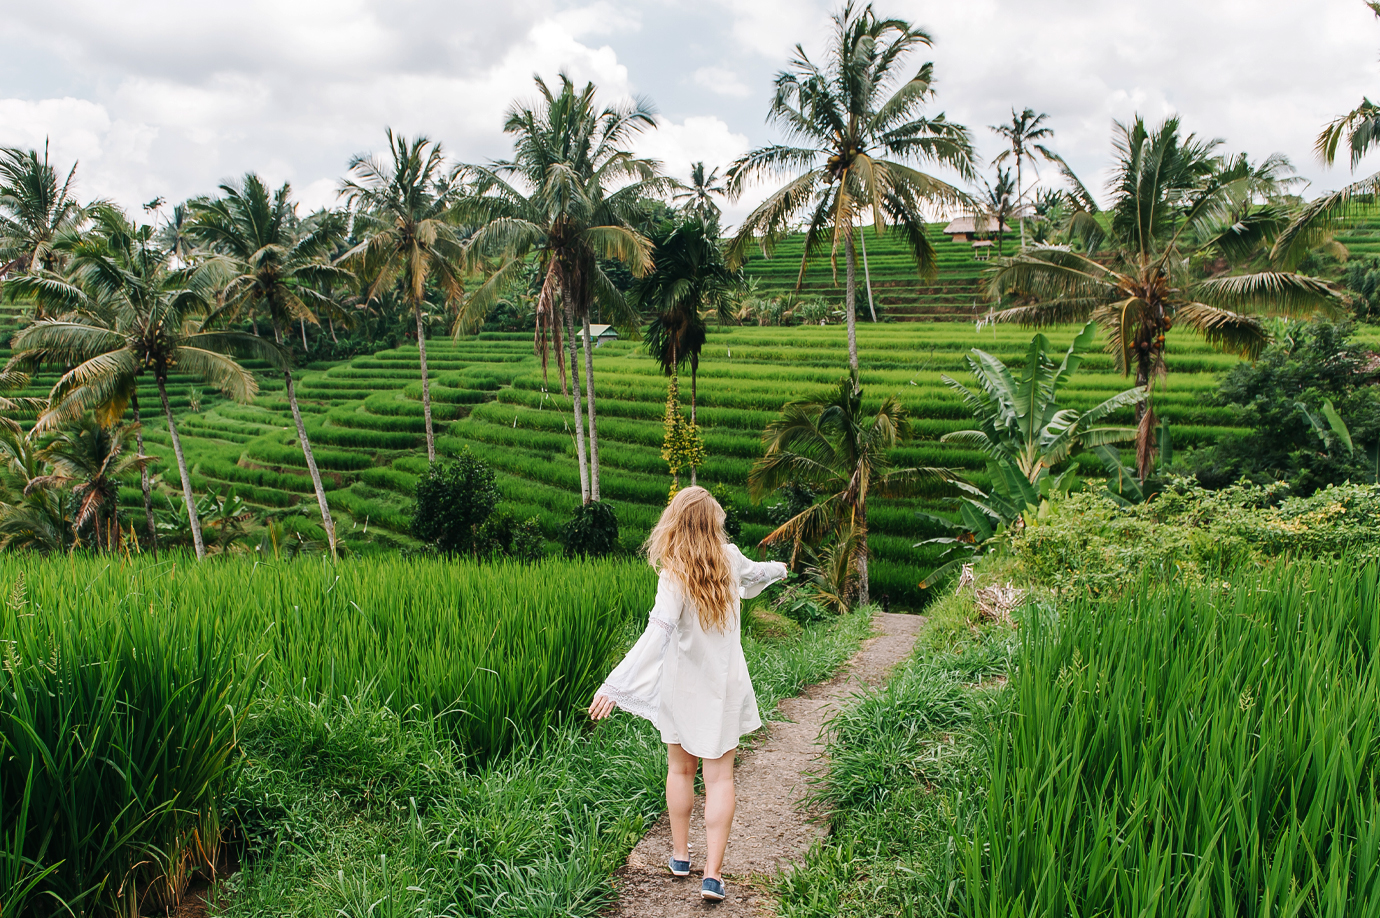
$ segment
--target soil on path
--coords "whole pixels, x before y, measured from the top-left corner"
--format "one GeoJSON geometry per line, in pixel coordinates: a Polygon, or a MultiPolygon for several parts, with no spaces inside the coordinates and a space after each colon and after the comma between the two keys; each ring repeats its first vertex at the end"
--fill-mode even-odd
{"type": "Polygon", "coordinates": [[[920,616],[879,613],[873,618],[873,635],[832,681],[814,685],[798,696],[783,701],[779,707],[786,720],[770,724],[766,737],[739,761],[735,773],[737,806],[724,867],[730,898],[716,905],[700,900],[701,866],[705,848],[702,796],[697,797],[691,824],[691,877],[674,879],[665,868],[671,849],[669,821],[665,814],[637,845],[616,877],[620,900],[606,912],[609,918],[662,918],[711,912],[724,918],[770,914],[764,879],[801,860],[813,842],[825,834],[824,821],[800,803],[809,791],[808,779],[819,769],[824,746],[822,728],[834,711],[861,687],[881,683],[890,669],[910,655],[923,620],[920,616]]]}

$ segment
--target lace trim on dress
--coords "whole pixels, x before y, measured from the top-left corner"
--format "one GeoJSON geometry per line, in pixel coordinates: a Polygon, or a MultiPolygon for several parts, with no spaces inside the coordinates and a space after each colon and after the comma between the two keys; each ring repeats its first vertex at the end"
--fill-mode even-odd
{"type": "MultiPolygon", "coordinates": [[[[607,696],[622,710],[657,724],[658,709],[660,705],[659,692],[655,690],[651,696],[641,695],[630,689],[621,688],[610,682],[606,682],[599,688],[599,693],[607,696]]],[[[651,616],[649,622],[658,626],[663,631],[660,644],[655,653],[655,659],[659,666],[664,657],[676,629],[675,623],[651,616]]]]}
{"type": "Polygon", "coordinates": [[[651,700],[635,694],[617,689],[606,684],[600,688],[600,694],[606,695],[621,709],[628,713],[644,719],[656,724],[659,704],[654,705],[651,700]]]}

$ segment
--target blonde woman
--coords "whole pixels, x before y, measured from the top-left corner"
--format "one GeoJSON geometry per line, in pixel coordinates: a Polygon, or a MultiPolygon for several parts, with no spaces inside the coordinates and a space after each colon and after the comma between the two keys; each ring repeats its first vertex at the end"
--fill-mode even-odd
{"type": "Polygon", "coordinates": [[[589,710],[595,721],[608,716],[615,706],[652,722],[659,729],[668,751],[666,794],[674,844],[668,867],[674,876],[690,875],[689,828],[697,766],[702,761],[706,795],[705,818],[707,854],[703,869],[702,898],[716,902],[726,898],[721,870],[735,808],[733,765],[739,738],[762,724],[740,641],[740,603],[788,574],[782,562],[753,563],[725,539],[723,510],[705,488],[691,487],[679,492],[667,507],[646,543],[649,561],[660,575],[656,599],[646,631],[597,692],[589,710]]]}

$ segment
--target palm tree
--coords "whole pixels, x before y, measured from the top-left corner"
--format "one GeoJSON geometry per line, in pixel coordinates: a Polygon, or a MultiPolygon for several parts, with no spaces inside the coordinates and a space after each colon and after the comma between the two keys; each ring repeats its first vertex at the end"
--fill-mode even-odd
{"type": "MultiPolygon", "coordinates": [[[[1376,173],[1349,184],[1337,191],[1322,195],[1302,208],[1291,223],[1276,239],[1270,256],[1276,264],[1293,265],[1318,244],[1328,239],[1338,222],[1349,215],[1357,197],[1361,195],[1372,196],[1380,192],[1380,173],[1376,173]]],[[[1354,173],[1364,156],[1380,144],[1380,106],[1363,96],[1360,104],[1350,112],[1335,119],[1323,128],[1315,142],[1315,152],[1326,165],[1334,166],[1341,141],[1346,139],[1350,169],[1354,173]]],[[[1380,0],[1368,0],[1365,5],[1380,19],[1380,0]]]]}
{"type": "Polygon", "coordinates": [[[86,212],[71,194],[76,164],[62,180],[49,159],[47,143],[41,159],[36,151],[11,148],[0,149],[0,280],[12,275],[57,270],[61,265],[61,257],[53,245],[63,233],[79,226],[86,217],[86,212]]]}
{"type": "Polygon", "coordinates": [[[993,165],[998,166],[1010,159],[1014,160],[1016,172],[1016,205],[1020,227],[1021,246],[1025,248],[1026,242],[1024,219],[1024,195],[1022,169],[1024,162],[1034,162],[1037,155],[1051,162],[1059,161],[1057,155],[1039,142],[1053,136],[1053,131],[1042,124],[1048,116],[1044,113],[1038,114],[1028,107],[1018,114],[1013,107],[1010,124],[990,126],[991,130],[1006,141],[1008,145],[993,161],[993,165]]]}
{"type": "Polygon", "coordinates": [[[692,375],[691,424],[696,422],[698,358],[706,339],[705,315],[711,312],[723,319],[728,316],[735,295],[743,286],[742,273],[728,268],[709,222],[696,216],[656,228],[649,236],[656,253],[653,268],[636,280],[629,292],[640,309],[657,314],[647,332],[647,348],[668,376],[689,360],[692,375]]]}
{"type": "Polygon", "coordinates": [[[602,269],[600,259],[621,261],[635,278],[651,267],[651,242],[633,227],[643,200],[670,188],[654,161],[635,157],[626,146],[638,133],[655,126],[653,110],[644,102],[597,107],[592,82],[579,91],[565,73],[556,92],[538,77],[536,104],[510,108],[503,130],[515,138],[514,159],[462,169],[472,188],[457,212],[478,225],[470,244],[475,257],[502,257],[504,262],[469,299],[456,331],[475,324],[534,257],[543,276],[537,304],[535,347],[546,373],[549,346],[556,351],[563,393],[566,389],[565,367],[559,363],[563,323],[570,365],[572,401],[583,502],[600,500],[600,474],[590,318],[596,300],[626,322],[636,324],[638,317],[602,269]],[[589,455],[586,463],[575,341],[575,323],[581,323],[589,417],[589,455]]]}
{"type": "Polygon", "coordinates": [[[910,439],[911,429],[905,410],[894,396],[886,398],[873,416],[863,414],[861,392],[855,378],[843,378],[825,402],[790,402],[763,434],[766,450],[749,475],[749,493],[756,502],[785,484],[803,484],[826,497],[785,522],[762,540],[763,546],[790,539],[795,553],[802,543],[813,543],[831,532],[856,540],[855,558],[860,603],[869,601],[867,500],[874,493],[881,496],[910,496],[956,479],[951,470],[940,468],[895,468],[889,456],[892,449],[910,439]]]}
{"type": "Polygon", "coordinates": [[[678,190],[672,195],[673,203],[678,204],[686,213],[697,217],[706,225],[717,227],[722,211],[713,198],[726,195],[726,189],[720,182],[718,169],[707,170],[703,161],[692,164],[690,182],[686,184],[677,183],[678,190]]]}
{"type": "Polygon", "coordinates": [[[118,491],[121,478],[132,471],[143,471],[151,458],[129,449],[134,432],[132,428],[120,423],[104,427],[89,413],[73,424],[63,426],[38,452],[37,458],[51,466],[47,474],[31,478],[27,489],[71,487],[72,498],[76,505],[70,524],[75,539],[89,524],[93,533],[92,543],[98,548],[114,550],[117,545],[114,529],[118,526],[118,491]]]}
{"type": "Polygon", "coordinates": [[[57,488],[34,484],[46,471],[37,446],[21,428],[4,425],[0,427],[0,550],[15,548],[51,553],[62,552],[67,548],[69,530],[65,496],[57,488]]]}
{"type": "Polygon", "coordinates": [[[419,136],[410,141],[387,130],[390,160],[356,154],[348,165],[353,177],[345,181],[341,190],[354,217],[354,234],[363,240],[341,256],[340,261],[355,268],[358,275],[368,278],[368,300],[378,300],[397,285],[416,320],[428,460],[435,463],[435,443],[427,362],[424,306],[428,284],[436,285],[449,308],[462,296],[463,241],[447,217],[454,201],[453,187],[448,183],[441,145],[419,136]]]}
{"type": "Polygon", "coordinates": [[[198,560],[206,557],[189,474],[165,384],[172,371],[196,377],[238,401],[249,402],[257,392],[257,381],[231,355],[239,354],[261,358],[280,370],[287,364],[282,349],[266,339],[238,332],[198,330],[194,320],[205,315],[216,294],[216,275],[205,269],[169,270],[167,252],[156,244],[152,226],[134,226],[112,208],[100,209],[94,232],[70,246],[69,280],[46,280],[47,294],[63,293],[76,314],[42,319],[19,332],[13,341],[14,354],[7,369],[27,369],[47,363],[74,367],[60,378],[50,394],[51,407],[39,420],[35,430],[52,429],[94,410],[99,423],[113,424],[137,396],[138,378],[146,372],[153,376],[168,425],[198,560]]]}
{"type": "Polygon", "coordinates": [[[335,529],[322,482],[297,400],[292,371],[293,350],[292,327],[293,322],[319,324],[318,312],[349,320],[333,299],[318,289],[333,281],[351,280],[352,274],[330,263],[330,254],[342,227],[329,215],[307,228],[299,227],[288,183],[272,193],[256,173],[247,173],[242,182],[221,184],[222,198],[196,203],[188,234],[203,241],[220,256],[230,275],[221,293],[224,304],[207,322],[236,319],[246,312],[265,318],[288,359],[282,369],[288,400],[333,558],[337,553],[335,529]]]}
{"type": "Polygon", "coordinates": [[[789,142],[761,147],[738,159],[728,171],[729,194],[736,199],[754,181],[798,172],[747,216],[728,247],[729,264],[740,265],[754,239],[768,256],[778,241],[804,217],[805,243],[797,285],[803,284],[806,266],[829,235],[831,259],[837,278],[837,254],[843,248],[846,267],[845,295],[850,366],[857,377],[855,219],[868,212],[878,234],[890,223],[902,233],[922,277],[937,272],[936,254],[926,232],[925,205],[966,203],[968,197],[952,186],[905,163],[930,163],[948,166],[967,180],[975,176],[969,132],[942,115],[924,117],[920,110],[932,96],[933,65],[927,62],[908,80],[896,79],[901,60],[909,51],[932,44],[928,34],[899,19],[878,19],[869,5],[860,9],[850,0],[834,18],[835,29],[827,63],[822,67],[811,61],[799,44],[789,69],[777,76],[768,119],[784,129],[789,142]]]}
{"type": "MultiPolygon", "coordinates": [[[[982,202],[985,206],[986,216],[995,221],[999,255],[1003,254],[1005,230],[1009,227],[1009,220],[1016,211],[1018,206],[1013,195],[1015,186],[1012,181],[1011,170],[996,169],[997,182],[995,186],[986,185],[986,193],[982,202]]],[[[976,223],[979,229],[984,221],[980,219],[976,223]]]]}
{"type": "MultiPolygon", "coordinates": [[[[1089,254],[1053,249],[1026,250],[993,266],[988,293],[995,298],[1010,297],[1015,304],[997,313],[996,319],[1036,326],[1093,319],[1106,333],[1117,367],[1149,391],[1152,380],[1165,376],[1166,333],[1176,325],[1192,330],[1218,349],[1252,359],[1268,344],[1269,334],[1258,314],[1298,316],[1333,310],[1341,301],[1337,289],[1323,280],[1278,270],[1204,277],[1193,274],[1190,260],[1195,251],[1234,251],[1223,242],[1239,233],[1235,225],[1223,227],[1221,218],[1254,180],[1250,177],[1224,177],[1215,151],[1221,142],[1181,136],[1179,119],[1170,118],[1152,132],[1139,117],[1130,125],[1117,124],[1114,144],[1118,163],[1112,184],[1113,204],[1104,229],[1090,195],[1081,190],[1072,197],[1084,207],[1072,221],[1092,243],[1104,236],[1109,248],[1096,259],[1089,254]]],[[[1138,408],[1137,469],[1142,479],[1149,475],[1153,456],[1156,417],[1151,399],[1138,408]]]]}

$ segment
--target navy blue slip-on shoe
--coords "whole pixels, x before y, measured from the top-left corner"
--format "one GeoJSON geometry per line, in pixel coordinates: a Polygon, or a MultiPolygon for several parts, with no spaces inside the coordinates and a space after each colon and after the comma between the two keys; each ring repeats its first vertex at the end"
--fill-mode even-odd
{"type": "Polygon", "coordinates": [[[672,857],[669,861],[668,867],[672,875],[678,877],[685,877],[689,875],[691,868],[691,864],[690,860],[679,860],[672,857]]]}
{"type": "Polygon", "coordinates": [[[723,901],[726,897],[726,893],[724,885],[722,881],[714,878],[705,878],[702,883],[701,894],[702,899],[713,901],[723,901]]]}

